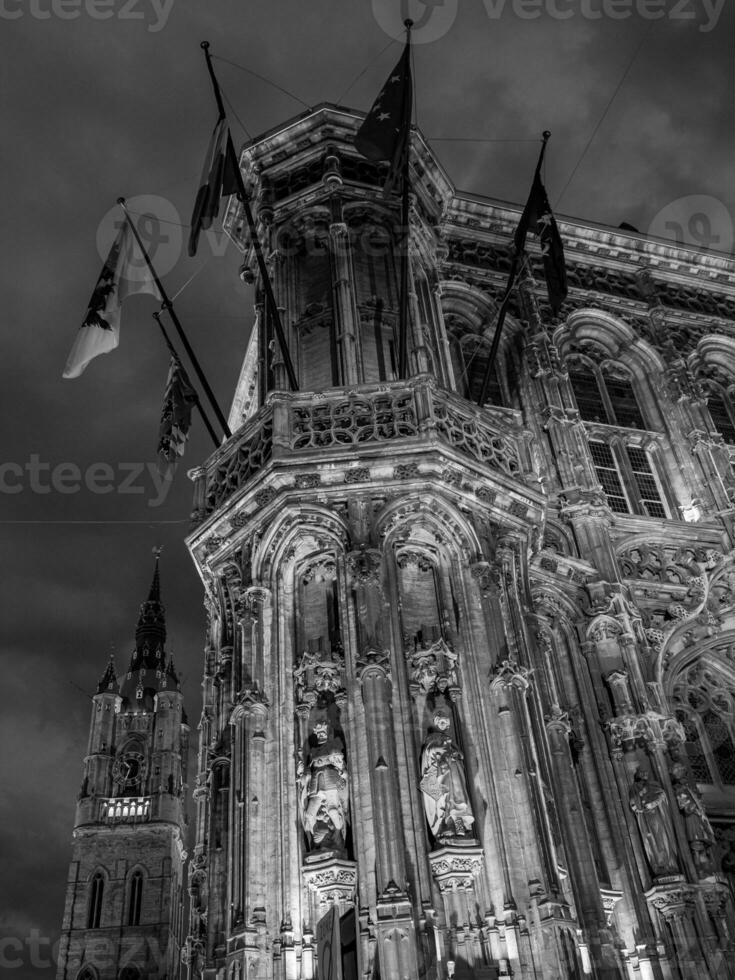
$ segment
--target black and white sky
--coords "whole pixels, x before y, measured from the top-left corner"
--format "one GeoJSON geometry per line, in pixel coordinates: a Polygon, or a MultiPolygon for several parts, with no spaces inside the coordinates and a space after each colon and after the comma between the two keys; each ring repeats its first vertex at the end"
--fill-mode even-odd
{"type": "MultiPolygon", "coordinates": [[[[192,497],[186,472],[212,451],[207,434],[196,420],[184,462],[169,493],[162,493],[153,475],[161,399],[169,362],[151,316],[157,305],[149,295],[132,297],[123,310],[120,348],[92,363],[80,380],[61,380],[62,369],[112,238],[111,212],[119,195],[162,218],[156,260],[172,295],[186,285],[175,306],[221,402],[228,408],[252,322],[252,297],[237,276],[239,257],[216,227],[192,260],[182,247],[215,110],[199,43],[210,40],[223,88],[241,124],[254,136],[325,100],[367,110],[401,52],[399,23],[408,12],[415,19],[416,120],[458,189],[518,203],[526,198],[542,130],[552,130],[545,183],[556,212],[615,226],[625,220],[643,231],[682,236],[691,243],[731,252],[735,217],[735,63],[732,57],[735,9],[718,0],[292,0],[0,0],[4,165],[2,238],[3,397],[0,499],[2,574],[0,837],[4,886],[0,903],[0,973],[21,978],[54,977],[50,954],[61,924],[71,831],[94,687],[113,648],[120,668],[127,664],[139,605],[150,583],[153,546],[162,545],[162,586],[169,627],[169,645],[183,674],[188,713],[195,729],[199,713],[204,620],[199,582],[184,546],[192,497]],[[238,64],[269,79],[297,99],[237,68],[238,64]]],[[[233,117],[235,138],[248,138],[233,117]]]]}

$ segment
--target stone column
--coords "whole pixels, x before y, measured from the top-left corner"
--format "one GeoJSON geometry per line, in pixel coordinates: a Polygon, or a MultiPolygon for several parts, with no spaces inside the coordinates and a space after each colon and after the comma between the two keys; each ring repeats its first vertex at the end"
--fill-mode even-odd
{"type": "Polygon", "coordinates": [[[339,382],[343,385],[350,385],[358,383],[356,335],[358,324],[350,258],[350,240],[347,225],[342,221],[333,221],[329,227],[330,252],[332,260],[336,323],[336,336],[340,359],[341,377],[339,382]]]}
{"type": "Polygon", "coordinates": [[[383,625],[383,599],[380,581],[381,552],[364,546],[347,555],[348,567],[352,575],[357,611],[358,660],[357,673],[360,682],[364,707],[376,861],[378,954],[382,976],[407,980],[418,980],[418,954],[411,904],[406,889],[405,840],[401,816],[400,791],[392,712],[392,684],[390,651],[384,648],[383,625]]]}

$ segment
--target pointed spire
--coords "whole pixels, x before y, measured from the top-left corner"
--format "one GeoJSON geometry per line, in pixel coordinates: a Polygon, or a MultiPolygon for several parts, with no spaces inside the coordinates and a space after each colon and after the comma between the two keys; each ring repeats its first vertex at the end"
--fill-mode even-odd
{"type": "Polygon", "coordinates": [[[156,650],[164,645],[166,637],[165,610],[160,598],[160,586],[159,563],[161,548],[154,548],[155,561],[154,574],[147,600],[141,604],[139,617],[135,635],[137,650],[142,651],[146,645],[149,651],[155,655],[156,650]]]}
{"type": "Polygon", "coordinates": [[[106,669],[99,681],[97,687],[97,694],[103,693],[107,691],[112,691],[117,693],[119,689],[118,687],[117,676],[114,663],[114,654],[111,653],[106,669]]]}

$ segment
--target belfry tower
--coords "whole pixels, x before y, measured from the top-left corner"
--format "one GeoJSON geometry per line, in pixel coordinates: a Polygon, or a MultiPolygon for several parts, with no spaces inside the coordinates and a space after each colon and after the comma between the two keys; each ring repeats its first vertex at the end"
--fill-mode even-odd
{"type": "MultiPolygon", "coordinates": [[[[535,275],[541,263],[532,243],[484,406],[477,405],[520,208],[457,193],[419,133],[412,134],[410,377],[396,377],[399,248],[397,207],[381,193],[386,170],[359,157],[352,144],[360,118],[337,106],[322,106],[251,143],[241,156],[299,384],[290,392],[270,313],[256,281],[256,320],[229,419],[234,435],[192,474],[196,497],[189,546],[205,586],[208,629],[195,803],[196,839],[190,872],[191,918],[186,954],[189,978],[256,980],[474,978],[679,980],[734,977],[735,672],[730,651],[735,641],[734,480],[726,438],[735,440],[728,399],[735,376],[735,262],[623,232],[564,221],[570,293],[560,318],[552,318],[535,275]]],[[[244,254],[243,279],[253,282],[254,261],[233,199],[225,225],[244,254]]]]}
{"type": "Polygon", "coordinates": [[[137,980],[141,978],[171,978],[179,975],[184,910],[185,812],[188,730],[180,687],[173,661],[165,652],[166,630],[157,559],[149,598],[141,605],[133,652],[126,673],[118,677],[111,659],[94,695],[88,748],[74,822],[73,844],[56,980],[137,980]]]}

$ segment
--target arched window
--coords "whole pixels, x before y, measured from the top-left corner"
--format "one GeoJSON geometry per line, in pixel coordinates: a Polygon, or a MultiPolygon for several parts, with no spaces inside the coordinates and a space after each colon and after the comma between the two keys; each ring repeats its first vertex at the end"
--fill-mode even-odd
{"type": "MultiPolygon", "coordinates": [[[[485,336],[469,331],[467,325],[448,315],[448,333],[457,394],[476,403],[479,399],[486,370],[491,343],[485,336]]],[[[486,404],[502,405],[501,389],[497,373],[497,360],[491,371],[486,404]]]]}
{"type": "Polygon", "coordinates": [[[729,445],[735,445],[735,407],[727,389],[713,382],[709,382],[704,385],[707,395],[707,404],[714,427],[729,445]]]}
{"type": "Polygon", "coordinates": [[[631,375],[624,367],[612,362],[597,363],[586,357],[574,356],[568,360],[568,370],[570,382],[582,420],[628,428],[640,429],[646,428],[634,388],[631,375]]]}
{"type": "Polygon", "coordinates": [[[143,877],[141,871],[137,871],[131,876],[130,883],[128,909],[128,920],[127,924],[130,926],[138,926],[140,923],[142,900],[143,882],[143,877]]]}
{"type": "Polygon", "coordinates": [[[104,878],[101,872],[96,872],[92,879],[90,886],[88,910],[87,923],[87,928],[99,928],[100,926],[104,887],[104,878]]]}
{"type": "Polygon", "coordinates": [[[135,966],[129,966],[124,966],[119,975],[119,980],[140,980],[141,974],[139,969],[135,966]]]}
{"type": "Polygon", "coordinates": [[[592,461],[611,510],[616,513],[626,514],[633,513],[656,518],[665,518],[669,516],[657,475],[654,469],[648,450],[640,445],[635,445],[620,437],[605,440],[591,436],[589,442],[592,461]]]}
{"type": "Polygon", "coordinates": [[[673,700],[676,707],[676,717],[682,724],[686,735],[685,747],[693,775],[698,782],[718,785],[722,787],[735,787],[735,691],[708,663],[696,662],[683,672],[677,680],[673,692],[673,700]]]}

